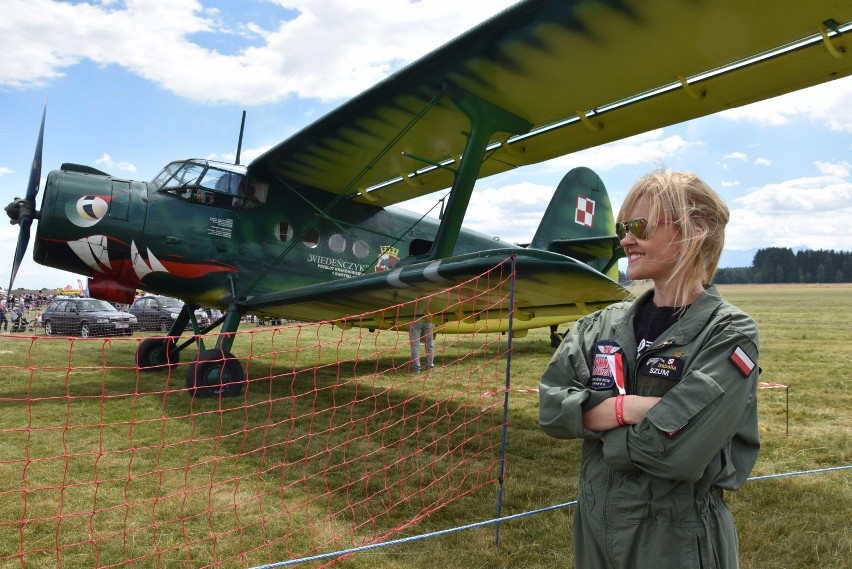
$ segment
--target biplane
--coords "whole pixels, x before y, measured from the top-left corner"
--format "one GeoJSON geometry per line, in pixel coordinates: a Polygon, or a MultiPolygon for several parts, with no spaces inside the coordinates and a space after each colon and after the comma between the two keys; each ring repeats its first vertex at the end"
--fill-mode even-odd
{"type": "MultiPolygon", "coordinates": [[[[187,370],[185,381],[193,394],[226,396],[239,394],[245,373],[231,352],[234,335],[245,313],[301,320],[334,320],[421,298],[475,276],[510,256],[515,257],[514,332],[568,322],[625,296],[615,279],[620,252],[610,204],[598,175],[584,168],[570,172],[555,193],[534,238],[522,246],[463,229],[462,224],[477,179],[849,75],[852,65],[847,46],[852,20],[852,2],[831,0],[744,2],[740,0],[527,0],[516,4],[390,76],[245,165],[190,159],[172,161],[150,181],[125,180],[85,165],[63,164],[47,176],[40,209],[36,209],[45,119],[43,115],[27,192],[5,209],[20,230],[9,289],[28,245],[32,222],[38,220],[33,256],[38,263],[88,276],[90,295],[115,302],[129,302],[137,289],[178,297],[187,302],[168,337],[144,339],[136,353],[139,366],[152,369],[176,364],[183,346],[177,340],[188,323],[196,334],[212,330],[200,328],[192,313],[198,305],[223,309],[215,349],[201,350],[187,370]],[[397,203],[445,189],[450,191],[439,222],[394,208],[397,203]]],[[[451,308],[429,304],[439,331],[502,330],[508,320],[495,314],[473,319],[463,304],[451,308]]],[[[399,325],[417,316],[411,311],[357,323],[370,329],[399,325]]]]}

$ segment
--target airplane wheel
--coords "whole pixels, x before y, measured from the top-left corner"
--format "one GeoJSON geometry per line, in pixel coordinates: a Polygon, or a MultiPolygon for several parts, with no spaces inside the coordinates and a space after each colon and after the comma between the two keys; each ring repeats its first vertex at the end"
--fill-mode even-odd
{"type": "Polygon", "coordinates": [[[141,369],[145,370],[157,368],[162,368],[163,366],[174,367],[180,362],[180,352],[175,349],[175,339],[170,337],[168,338],[148,338],[142,341],[137,350],[137,366],[141,369]]]}
{"type": "Polygon", "coordinates": [[[200,352],[196,360],[188,366],[186,374],[186,384],[190,396],[203,398],[220,397],[231,397],[238,396],[242,391],[245,375],[241,364],[233,355],[220,349],[213,349],[200,352]]]}

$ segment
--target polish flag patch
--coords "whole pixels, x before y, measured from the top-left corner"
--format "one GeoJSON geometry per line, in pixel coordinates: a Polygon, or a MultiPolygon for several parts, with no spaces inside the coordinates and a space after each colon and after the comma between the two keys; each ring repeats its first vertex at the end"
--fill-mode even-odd
{"type": "Polygon", "coordinates": [[[748,377],[753,370],[756,364],[745,352],[741,347],[737,346],[730,356],[730,360],[738,370],[742,373],[744,377],[748,377]]]}
{"type": "Polygon", "coordinates": [[[595,201],[578,195],[577,202],[577,206],[575,214],[575,223],[589,227],[593,227],[596,202],[595,201]]]}

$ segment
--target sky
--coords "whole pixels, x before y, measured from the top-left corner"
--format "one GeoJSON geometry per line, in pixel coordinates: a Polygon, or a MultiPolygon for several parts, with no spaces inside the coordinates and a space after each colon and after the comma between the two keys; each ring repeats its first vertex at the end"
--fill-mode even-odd
{"type": "MultiPolygon", "coordinates": [[[[25,193],[43,107],[47,103],[42,178],[66,161],[90,165],[122,178],[150,180],[171,160],[195,157],[234,161],[242,111],[248,111],[241,160],[244,164],[373,84],[513,3],[509,0],[229,0],[0,0],[0,202],[5,205],[25,193]]],[[[696,172],[725,198],[732,212],[721,266],[747,266],[758,248],[777,247],[852,250],[852,76],[823,85],[662,129],[478,181],[464,226],[520,244],[530,241],[559,179],[575,165],[593,167],[605,182],[615,210],[637,177],[660,166],[696,172]]],[[[76,286],[80,276],[35,264],[31,244],[14,286],[34,289],[76,286]]],[[[0,222],[0,286],[7,287],[19,228],[0,222]]],[[[441,192],[399,205],[425,213],[445,194],[441,192]]]]}

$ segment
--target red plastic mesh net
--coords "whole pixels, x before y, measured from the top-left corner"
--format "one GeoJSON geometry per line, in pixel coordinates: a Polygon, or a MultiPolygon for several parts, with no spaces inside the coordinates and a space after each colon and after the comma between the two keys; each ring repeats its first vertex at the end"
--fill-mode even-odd
{"type": "MultiPolygon", "coordinates": [[[[197,348],[185,349],[178,365],[153,371],[135,368],[135,350],[144,337],[84,339],[31,334],[0,339],[0,565],[28,567],[200,567],[216,565],[250,567],[378,542],[464,495],[493,484],[499,474],[503,401],[490,395],[505,388],[506,336],[493,328],[435,336],[435,368],[425,373],[412,373],[408,325],[373,332],[356,325],[374,314],[347,318],[348,330],[329,323],[291,323],[276,327],[243,323],[231,351],[246,371],[246,380],[238,397],[191,398],[184,378],[197,348]]],[[[417,301],[444,307],[439,322],[464,298],[466,322],[507,317],[510,266],[504,264],[460,287],[442,291],[440,302],[417,301]]],[[[402,305],[384,310],[386,316],[411,307],[402,305]]],[[[216,337],[206,337],[208,349],[216,337]]]]}

